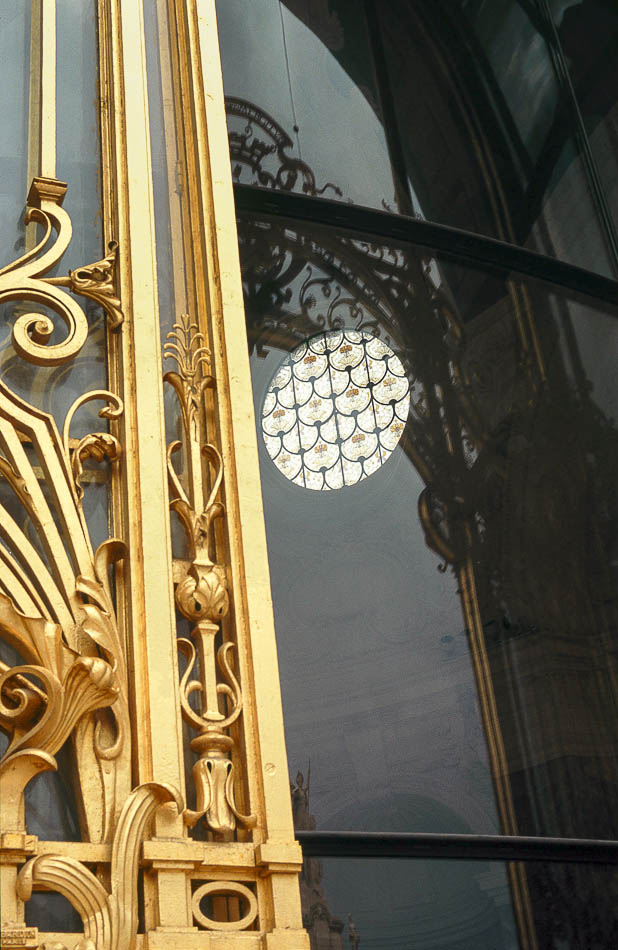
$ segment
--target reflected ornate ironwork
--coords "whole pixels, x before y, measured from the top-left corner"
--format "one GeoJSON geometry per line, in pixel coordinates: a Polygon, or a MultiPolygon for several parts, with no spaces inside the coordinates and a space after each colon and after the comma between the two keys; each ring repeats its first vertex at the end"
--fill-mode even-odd
{"type": "Polygon", "coordinates": [[[307,163],[286,153],[293,148],[293,141],[275,119],[253,103],[234,97],[226,97],[225,102],[233,176],[235,181],[241,181],[244,170],[248,171],[253,181],[263,187],[291,191],[299,187],[307,195],[318,196],[330,191],[341,197],[343,193],[337,185],[330,183],[318,188],[314,172],[307,163]]]}
{"type": "MultiPolygon", "coordinates": [[[[426,484],[417,503],[426,541],[441,559],[440,571],[452,570],[457,579],[490,755],[499,810],[505,834],[590,834],[599,838],[617,835],[608,804],[617,785],[615,724],[609,725],[607,711],[618,703],[612,641],[618,622],[616,555],[618,436],[615,423],[598,407],[570,322],[576,315],[585,333],[586,318],[575,301],[565,301],[539,284],[519,285],[433,260],[417,249],[374,245],[334,230],[256,216],[240,219],[240,241],[251,348],[260,357],[272,349],[291,354],[303,339],[332,328],[334,299],[347,301],[343,327],[366,327],[390,346],[400,359],[410,383],[411,407],[401,445],[426,484]],[[564,698],[566,682],[578,725],[554,717],[564,698]],[[539,781],[552,783],[552,796],[536,796],[539,781]],[[602,695],[591,684],[602,668],[602,695]],[[530,725],[532,708],[542,719],[530,725]],[[589,765],[594,754],[600,766],[589,765]]],[[[525,871],[513,869],[514,888],[541,923],[544,912],[537,897],[528,894],[525,871]]],[[[557,881],[550,886],[557,898],[561,887],[557,881]]],[[[599,897],[598,908],[610,906],[599,897]]]]}

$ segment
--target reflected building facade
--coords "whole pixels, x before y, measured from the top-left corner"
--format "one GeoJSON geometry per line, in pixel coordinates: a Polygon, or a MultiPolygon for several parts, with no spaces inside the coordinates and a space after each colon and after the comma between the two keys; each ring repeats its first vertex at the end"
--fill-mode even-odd
{"type": "MultiPolygon", "coordinates": [[[[618,21],[606,3],[399,3],[262,2],[248,12],[237,3],[219,3],[219,23],[238,226],[290,767],[310,759],[313,772],[312,812],[320,830],[493,834],[616,839],[617,743],[616,406],[616,311],[609,298],[586,296],[560,277],[560,261],[612,279],[616,274],[617,118],[615,67],[609,44],[587,70],[572,42],[576,30],[618,33],[618,21]],[[366,462],[383,437],[367,402],[358,404],[356,446],[340,421],[338,407],[368,391],[387,407],[372,369],[346,357],[346,344],[367,334],[393,349],[409,380],[410,404],[400,442],[389,459],[364,481],[341,487],[345,465],[366,462]],[[315,340],[341,363],[323,393],[309,360],[315,340]],[[318,492],[271,460],[296,458],[331,490],[318,492]],[[400,217],[457,229],[440,235],[402,227],[400,217]],[[342,461],[323,463],[332,421],[342,461]],[[315,391],[334,408],[310,417],[315,391]],[[292,383],[281,375],[286,360],[299,363],[292,383]],[[518,268],[516,248],[538,252],[518,268]],[[503,243],[475,243],[469,232],[503,243]],[[273,386],[281,419],[271,415],[273,386]]],[[[608,868],[603,888],[587,865],[397,862],[328,859],[319,886],[329,913],[353,916],[363,947],[611,947],[618,933],[616,875],[608,868]]],[[[316,949],[340,945],[315,928],[316,891],[310,888],[314,858],[304,871],[305,921],[316,949]]]]}

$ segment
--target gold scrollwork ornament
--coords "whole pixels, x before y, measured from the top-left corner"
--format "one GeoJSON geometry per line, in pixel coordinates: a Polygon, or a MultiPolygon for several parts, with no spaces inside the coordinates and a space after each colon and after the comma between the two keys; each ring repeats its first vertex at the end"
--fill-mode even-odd
{"type": "Polygon", "coordinates": [[[79,861],[69,856],[44,854],[29,860],[20,871],[17,882],[18,894],[21,900],[28,901],[34,891],[55,891],[67,898],[81,916],[84,928],[84,939],[76,945],[75,950],[135,950],[138,919],[137,882],[139,853],[148,822],[160,804],[173,803],[180,813],[184,804],[178,791],[171,786],[154,783],[147,783],[135,789],[127,798],[120,814],[112,844],[111,871],[111,884],[109,892],[94,874],[79,861]]]}
{"type": "Polygon", "coordinates": [[[81,306],[62,287],[94,300],[105,309],[111,329],[119,326],[123,320],[122,307],[115,290],[115,273],[117,246],[114,242],[110,243],[107,256],[98,262],[69,272],[67,276],[49,278],[45,276],[60,260],[72,239],[72,225],[69,215],[62,207],[68,185],[56,179],[35,177],[27,197],[26,224],[37,222],[44,227],[43,237],[34,248],[0,270],[0,303],[13,300],[29,301],[49,309],[61,317],[67,329],[65,340],[52,344],[48,343],[55,329],[52,319],[47,314],[35,311],[23,313],[13,325],[12,338],[14,349],[22,358],[31,363],[50,366],[61,365],[77,355],[86,341],[88,333],[88,320],[81,306]],[[57,237],[50,242],[53,228],[57,237]]]}
{"type": "MultiPolygon", "coordinates": [[[[102,416],[118,416],[123,405],[115,395],[101,390],[82,395],[68,411],[62,438],[52,417],[23,401],[0,380],[0,466],[0,476],[8,490],[0,499],[0,626],[2,637],[26,661],[14,668],[0,662],[0,727],[9,737],[9,745],[0,762],[0,782],[3,806],[3,828],[14,831],[24,830],[24,788],[38,772],[57,768],[55,754],[71,735],[81,790],[84,833],[91,842],[110,840],[121,803],[130,790],[130,758],[128,718],[128,691],[123,644],[116,621],[109,579],[109,567],[124,556],[124,544],[111,538],[93,552],[82,508],[79,480],[84,452],[82,439],[72,451],[68,429],[78,407],[93,399],[105,400],[102,416]],[[23,517],[15,516],[16,501],[23,517]]],[[[121,447],[113,441],[115,455],[121,447]]]]}
{"type": "Polygon", "coordinates": [[[215,640],[219,632],[219,625],[230,609],[226,568],[215,561],[213,530],[215,520],[224,514],[224,507],[217,499],[223,476],[223,461],[215,445],[200,441],[198,421],[201,396],[206,388],[213,385],[212,377],[203,373],[209,354],[202,335],[187,315],[183,315],[168,336],[164,351],[166,357],[175,359],[179,372],[165,374],[164,378],[173,388],[180,403],[184,432],[184,448],[188,456],[192,453],[195,467],[202,456],[208,460],[213,472],[210,492],[204,508],[199,512],[197,501],[201,494],[201,482],[193,475],[187,492],[173,466],[172,457],[183,447],[179,440],[168,445],[168,470],[171,500],[170,507],[178,516],[186,533],[189,551],[189,563],[177,585],[175,596],[177,606],[182,615],[195,624],[192,633],[193,641],[184,638],[178,639],[178,646],[188,662],[180,687],[181,712],[186,722],[199,732],[190,744],[200,757],[192,769],[198,807],[184,812],[184,823],[191,828],[202,818],[216,837],[225,837],[235,830],[237,822],[251,828],[256,822],[255,815],[243,815],[236,806],[234,795],[234,765],[232,759],[235,742],[225,731],[242,713],[242,692],[231,666],[232,642],[225,642],[215,651],[215,640]],[[201,695],[201,712],[195,711],[189,700],[194,692],[201,695]],[[198,653],[201,679],[190,679],[198,653]],[[221,713],[219,706],[220,697],[226,702],[227,714],[221,713]]]}

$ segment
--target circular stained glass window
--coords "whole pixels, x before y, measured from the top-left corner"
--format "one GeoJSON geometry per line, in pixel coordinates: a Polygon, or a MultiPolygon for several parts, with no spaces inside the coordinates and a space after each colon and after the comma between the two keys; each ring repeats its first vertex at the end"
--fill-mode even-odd
{"type": "Polygon", "coordinates": [[[264,441],[270,457],[281,472],[296,485],[315,490],[331,490],[353,485],[375,472],[391,455],[403,433],[410,406],[410,387],[401,361],[383,341],[365,331],[342,330],[321,333],[305,341],[287,356],[272,379],[263,405],[261,423],[264,441]]]}

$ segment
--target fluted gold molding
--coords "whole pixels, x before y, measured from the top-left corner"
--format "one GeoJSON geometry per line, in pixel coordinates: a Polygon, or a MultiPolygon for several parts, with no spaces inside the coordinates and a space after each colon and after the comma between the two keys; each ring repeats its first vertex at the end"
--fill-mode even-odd
{"type": "MultiPolygon", "coordinates": [[[[98,0],[100,65],[104,224],[105,240],[117,239],[119,294],[125,309],[125,322],[119,332],[109,334],[110,384],[122,397],[126,408],[117,430],[124,449],[122,475],[113,486],[114,520],[132,552],[119,587],[119,612],[125,625],[132,676],[130,685],[132,706],[133,768],[137,783],[155,782],[176,787],[184,796],[184,771],[182,755],[182,722],[180,716],[168,498],[158,304],[155,213],[152,181],[143,4],[130,0],[98,0]]],[[[144,877],[145,929],[154,932],[157,927],[187,929],[191,922],[186,871],[173,863],[150,869],[144,877]]],[[[152,834],[180,841],[186,833],[181,815],[161,808],[152,820],[152,834]]]]}
{"type": "MultiPolygon", "coordinates": [[[[43,854],[28,861],[18,874],[17,887],[20,898],[27,902],[34,890],[55,891],[66,897],[80,914],[84,929],[84,938],[74,946],[79,950],[133,950],[136,946],[138,918],[137,879],[139,853],[148,821],[160,805],[173,802],[179,812],[184,805],[177,790],[172,787],[155,783],[147,783],[135,789],[127,798],[120,814],[112,845],[111,866],[111,884],[108,891],[94,874],[81,862],[72,857],[59,854],[43,854]]],[[[62,944],[55,944],[56,950],[67,950],[62,944]]]]}
{"type": "Polygon", "coordinates": [[[279,679],[258,461],[247,344],[222,79],[214,0],[181,0],[186,19],[192,112],[195,118],[195,140],[200,218],[206,252],[206,308],[213,374],[217,381],[218,444],[224,464],[230,574],[234,598],[234,622],[240,677],[246,695],[243,714],[246,739],[246,766],[252,811],[257,813],[258,821],[252,835],[258,852],[270,855],[263,868],[265,888],[257,890],[267,949],[305,950],[310,944],[302,926],[297,864],[284,862],[281,856],[298,849],[294,842],[279,679]]]}

